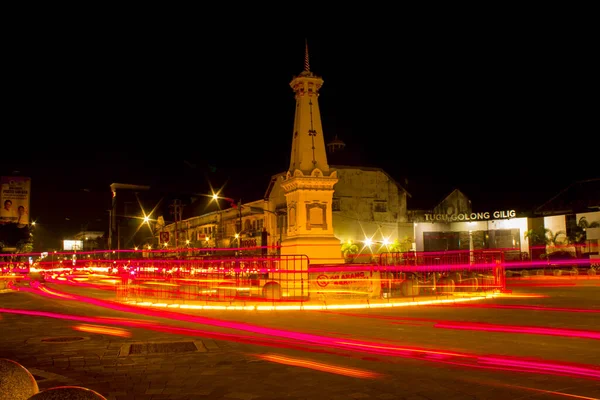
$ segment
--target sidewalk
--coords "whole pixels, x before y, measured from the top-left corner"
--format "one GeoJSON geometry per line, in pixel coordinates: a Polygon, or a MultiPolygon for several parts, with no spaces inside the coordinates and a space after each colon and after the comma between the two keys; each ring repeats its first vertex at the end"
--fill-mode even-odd
{"type": "MultiPolygon", "coordinates": [[[[170,321],[168,325],[197,330],[181,334],[147,330],[135,327],[129,328],[130,337],[118,337],[74,329],[82,322],[60,318],[46,318],[6,313],[0,315],[1,332],[0,357],[15,360],[31,371],[41,389],[64,385],[78,385],[97,391],[111,400],[321,400],[393,400],[456,400],[468,398],[492,400],[514,399],[537,394],[521,388],[533,387],[545,390],[568,391],[575,395],[597,397],[600,389],[597,381],[554,376],[506,372],[485,368],[461,368],[444,364],[444,357],[435,354],[417,359],[401,356],[384,356],[369,352],[346,351],[330,347],[329,342],[315,344],[276,336],[266,344],[252,337],[250,341],[237,338],[245,332],[228,331],[230,338],[224,341],[210,334],[220,332],[205,325],[170,321]]],[[[227,321],[245,315],[256,325],[327,336],[344,341],[359,338],[375,342],[481,354],[501,354],[508,351],[520,356],[532,354],[552,360],[558,352],[568,352],[572,357],[585,361],[585,357],[596,360],[595,342],[565,338],[515,336],[499,333],[442,330],[419,324],[395,324],[385,319],[365,319],[333,313],[217,313],[202,313],[227,321]],[[280,318],[277,324],[269,319],[280,318]]],[[[137,316],[59,297],[49,298],[26,292],[12,291],[2,296],[2,307],[96,317],[151,320],[163,327],[159,317],[137,316]]],[[[50,285],[58,291],[106,300],[114,299],[114,293],[66,285],[50,285]]],[[[593,314],[558,313],[549,317],[559,325],[573,324],[574,317],[594,322],[593,314]]],[[[524,311],[503,311],[507,324],[531,322],[532,315],[524,311]]],[[[452,311],[459,320],[481,320],[481,309],[458,308],[452,311]]],[[[428,307],[411,309],[411,317],[430,317],[428,307]]],[[[418,305],[419,301],[408,298],[401,304],[418,305]]],[[[450,296],[441,300],[457,301],[460,297],[450,296]]],[[[494,310],[489,314],[500,315],[500,311],[494,310]]]]}

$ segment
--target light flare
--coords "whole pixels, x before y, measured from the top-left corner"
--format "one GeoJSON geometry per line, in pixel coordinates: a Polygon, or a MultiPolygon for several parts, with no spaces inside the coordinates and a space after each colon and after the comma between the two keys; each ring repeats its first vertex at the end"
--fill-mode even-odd
{"type": "Polygon", "coordinates": [[[266,355],[254,355],[257,357],[264,360],[281,364],[305,368],[341,375],[357,378],[364,378],[369,379],[378,378],[382,376],[381,374],[369,371],[344,367],[340,367],[333,365],[306,360],[276,355],[268,354],[266,355]]]}
{"type": "Polygon", "coordinates": [[[79,325],[73,326],[73,329],[79,331],[89,333],[93,333],[114,336],[127,338],[132,336],[131,332],[124,329],[95,325],[81,324],[83,325],[79,325]]]}

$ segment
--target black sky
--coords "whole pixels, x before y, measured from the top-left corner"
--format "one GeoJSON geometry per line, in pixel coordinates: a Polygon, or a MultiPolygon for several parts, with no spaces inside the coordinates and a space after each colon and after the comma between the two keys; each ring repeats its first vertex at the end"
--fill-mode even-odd
{"type": "Polygon", "coordinates": [[[3,137],[2,175],[20,174],[32,177],[32,218],[78,229],[86,223],[105,225],[112,182],[136,183],[191,192],[208,192],[208,181],[217,188],[226,183],[224,194],[249,201],[262,197],[270,176],[287,169],[292,135],[294,99],[288,82],[303,69],[304,39],[308,37],[311,69],[325,80],[319,99],[326,141],[336,135],[361,154],[368,164],[382,168],[405,186],[412,195],[410,208],[431,206],[456,187],[471,197],[475,208],[531,209],[574,181],[599,176],[593,151],[598,148],[597,64],[590,40],[570,30],[541,33],[535,29],[503,30],[434,24],[390,35],[339,30],[335,35],[295,34],[230,35],[200,31],[142,33],[134,28],[118,32],[58,29],[24,38],[27,46],[19,46],[8,60],[11,91],[3,137]]]}

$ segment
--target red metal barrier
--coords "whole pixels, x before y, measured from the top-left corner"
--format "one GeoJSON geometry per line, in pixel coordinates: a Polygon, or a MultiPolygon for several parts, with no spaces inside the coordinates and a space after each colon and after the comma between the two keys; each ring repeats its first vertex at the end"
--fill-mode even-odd
{"type": "Polygon", "coordinates": [[[259,301],[288,301],[325,300],[329,298],[362,299],[385,299],[405,297],[450,295],[456,292],[491,292],[505,289],[503,251],[479,251],[382,253],[375,264],[311,265],[306,255],[247,257],[208,255],[200,257],[173,257],[174,254],[145,252],[132,253],[130,258],[109,259],[104,252],[91,253],[74,260],[68,257],[44,258],[35,262],[31,269],[53,281],[114,289],[119,300],[148,301],[157,303],[259,301]]]}
{"type": "Polygon", "coordinates": [[[391,297],[395,297],[399,294],[406,296],[430,293],[428,294],[440,293],[494,291],[505,290],[504,267],[504,253],[500,251],[492,251],[483,250],[477,251],[420,252],[382,253],[379,258],[379,264],[382,269],[382,282],[388,286],[384,292],[391,297]]]}

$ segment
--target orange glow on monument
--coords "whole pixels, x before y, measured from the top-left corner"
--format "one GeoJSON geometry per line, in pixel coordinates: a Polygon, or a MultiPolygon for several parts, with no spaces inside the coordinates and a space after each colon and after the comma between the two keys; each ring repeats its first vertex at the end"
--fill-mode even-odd
{"type": "Polygon", "coordinates": [[[308,48],[306,46],[304,70],[289,83],[295,94],[296,103],[290,164],[289,169],[281,183],[286,198],[288,219],[287,236],[283,241],[281,255],[306,254],[310,260],[317,260],[321,263],[343,263],[340,240],[334,237],[332,209],[334,186],[338,181],[337,171],[331,171],[328,165],[318,100],[319,92],[324,80],[310,71],[308,48]]]}

